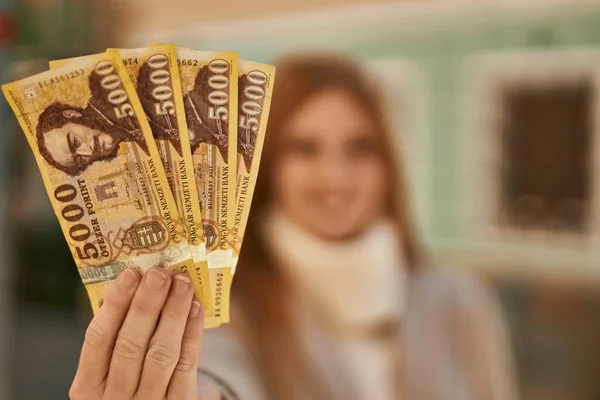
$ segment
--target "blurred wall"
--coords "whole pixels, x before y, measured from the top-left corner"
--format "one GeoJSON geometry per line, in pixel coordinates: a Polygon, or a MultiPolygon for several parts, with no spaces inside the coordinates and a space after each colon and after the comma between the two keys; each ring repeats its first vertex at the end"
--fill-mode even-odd
{"type": "Polygon", "coordinates": [[[289,0],[285,1],[277,0],[262,0],[246,1],[228,0],[224,1],[208,0],[201,1],[181,0],[118,0],[113,7],[123,23],[113,27],[118,30],[117,37],[124,38],[133,34],[147,29],[158,30],[166,30],[179,29],[182,25],[199,26],[206,22],[223,21],[232,19],[262,17],[282,12],[310,10],[333,6],[345,6],[359,4],[381,4],[422,2],[427,0],[289,0]],[[133,14],[136,18],[130,18],[133,14]]]}
{"type": "MultiPolygon", "coordinates": [[[[12,293],[10,267],[10,254],[11,248],[6,241],[7,233],[5,216],[7,212],[6,169],[6,157],[8,153],[5,135],[0,135],[0,400],[9,399],[9,385],[8,372],[10,368],[11,352],[12,325],[10,323],[12,308],[12,293]]],[[[4,0],[0,0],[0,83],[5,81],[5,71],[10,59],[9,48],[14,39],[13,24],[12,4],[4,0]]],[[[6,123],[8,111],[5,103],[0,101],[0,128],[6,123]]]]}

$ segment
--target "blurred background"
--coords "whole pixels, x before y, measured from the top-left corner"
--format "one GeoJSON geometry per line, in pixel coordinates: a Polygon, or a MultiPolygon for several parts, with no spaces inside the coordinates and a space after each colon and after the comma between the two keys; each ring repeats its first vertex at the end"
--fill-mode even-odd
{"type": "MultiPolygon", "coordinates": [[[[49,60],[101,51],[107,47],[139,47],[151,40],[173,41],[182,46],[200,49],[238,50],[243,57],[268,63],[287,51],[310,49],[345,51],[364,61],[387,90],[387,101],[407,160],[412,197],[420,232],[431,254],[443,267],[473,270],[492,282],[500,294],[516,354],[522,398],[527,400],[600,399],[600,127],[600,1],[503,1],[269,0],[239,1],[133,0],[0,0],[0,79],[2,83],[45,70],[49,60]]],[[[79,348],[90,314],[87,299],[57,221],[52,212],[31,152],[3,98],[0,107],[0,399],[64,399],[76,367],[79,348]]]]}

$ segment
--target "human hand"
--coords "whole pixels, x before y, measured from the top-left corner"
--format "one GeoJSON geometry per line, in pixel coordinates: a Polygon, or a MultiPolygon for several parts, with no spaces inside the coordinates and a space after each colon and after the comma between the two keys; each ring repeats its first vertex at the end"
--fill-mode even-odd
{"type": "Polygon", "coordinates": [[[184,274],[171,275],[163,268],[153,268],[143,275],[134,269],[128,269],[122,272],[109,290],[100,309],[87,329],[77,372],[69,394],[72,400],[86,399],[95,400],[107,399],[114,400],[122,399],[159,400],[169,399],[184,400],[196,400],[200,398],[197,369],[200,357],[204,318],[203,308],[198,300],[193,299],[193,286],[189,277],[184,274]]]}

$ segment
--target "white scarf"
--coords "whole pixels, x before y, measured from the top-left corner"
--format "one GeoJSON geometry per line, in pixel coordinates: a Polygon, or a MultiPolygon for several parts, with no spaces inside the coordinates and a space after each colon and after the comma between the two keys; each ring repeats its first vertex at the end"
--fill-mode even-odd
{"type": "Polygon", "coordinates": [[[263,217],[262,231],[278,265],[290,279],[299,295],[316,305],[326,319],[339,327],[363,330],[383,321],[397,318],[405,303],[407,273],[404,263],[397,230],[392,222],[384,219],[379,220],[357,237],[346,241],[328,241],[315,236],[291,220],[282,211],[272,210],[263,217]]]}

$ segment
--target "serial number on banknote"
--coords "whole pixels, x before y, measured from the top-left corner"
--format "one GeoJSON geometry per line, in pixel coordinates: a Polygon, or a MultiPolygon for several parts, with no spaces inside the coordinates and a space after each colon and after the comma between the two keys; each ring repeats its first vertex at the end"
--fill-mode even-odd
{"type": "Polygon", "coordinates": [[[139,64],[138,59],[139,58],[125,58],[124,60],[123,58],[123,63],[125,66],[130,65],[139,64]]]}
{"type": "Polygon", "coordinates": [[[198,60],[188,59],[178,59],[177,62],[178,62],[178,66],[197,66],[199,65],[199,61],[198,60]]]}
{"type": "Polygon", "coordinates": [[[85,73],[84,69],[77,69],[79,70],[72,71],[67,74],[63,74],[53,77],[49,79],[39,81],[38,84],[40,88],[51,86],[67,80],[68,80],[84,75],[85,73]]]}
{"type": "MultiPolygon", "coordinates": [[[[224,280],[224,274],[219,272],[218,274],[217,272],[216,286],[214,302],[214,306],[218,312],[219,308],[221,305],[224,280]]],[[[220,313],[215,315],[220,317],[220,313]]]]}

